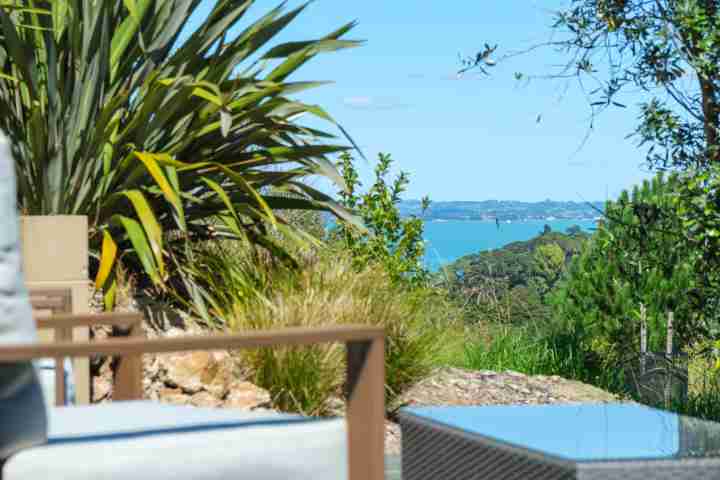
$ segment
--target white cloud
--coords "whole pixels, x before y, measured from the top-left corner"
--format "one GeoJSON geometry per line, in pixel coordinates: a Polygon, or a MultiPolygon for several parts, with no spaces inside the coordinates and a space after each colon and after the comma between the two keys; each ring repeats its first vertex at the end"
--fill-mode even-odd
{"type": "Polygon", "coordinates": [[[410,106],[396,99],[388,98],[379,98],[367,96],[353,96],[351,97],[345,97],[342,102],[349,108],[364,110],[385,110],[402,109],[410,106]]]}
{"type": "Polygon", "coordinates": [[[343,99],[343,103],[348,106],[353,107],[365,107],[370,106],[374,103],[372,98],[367,96],[354,96],[352,97],[347,97],[343,99]]]}

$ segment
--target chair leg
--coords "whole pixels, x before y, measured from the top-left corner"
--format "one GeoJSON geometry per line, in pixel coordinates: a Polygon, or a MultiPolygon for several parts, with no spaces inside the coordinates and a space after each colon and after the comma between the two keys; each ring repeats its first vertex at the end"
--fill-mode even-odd
{"type": "Polygon", "coordinates": [[[382,480],[384,476],[384,432],[385,428],[384,381],[384,338],[369,341],[348,343],[347,348],[348,356],[347,360],[348,376],[347,396],[348,400],[347,413],[348,428],[349,474],[350,480],[382,480]]]}
{"type": "MultiPolygon", "coordinates": [[[[68,400],[66,395],[67,389],[65,370],[65,357],[55,357],[55,406],[65,406],[68,400]]],[[[72,333],[71,329],[63,327],[56,330],[55,342],[64,342],[72,340],[72,333]]]]}
{"type": "MultiPolygon", "coordinates": [[[[119,359],[114,385],[113,396],[113,401],[135,400],[139,400],[143,398],[143,370],[142,355],[137,354],[125,356],[119,359]]],[[[140,324],[135,324],[131,329],[129,333],[129,337],[138,337],[142,335],[142,328],[140,324]]]]}

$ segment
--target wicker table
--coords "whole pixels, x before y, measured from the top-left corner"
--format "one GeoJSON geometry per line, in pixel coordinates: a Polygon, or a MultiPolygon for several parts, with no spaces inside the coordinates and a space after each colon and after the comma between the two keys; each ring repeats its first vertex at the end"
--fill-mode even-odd
{"type": "Polygon", "coordinates": [[[585,480],[720,479],[720,424],[698,420],[638,405],[617,404],[550,405],[542,406],[432,407],[404,409],[400,415],[402,434],[402,471],[404,480],[559,480],[581,479],[585,480]]]}

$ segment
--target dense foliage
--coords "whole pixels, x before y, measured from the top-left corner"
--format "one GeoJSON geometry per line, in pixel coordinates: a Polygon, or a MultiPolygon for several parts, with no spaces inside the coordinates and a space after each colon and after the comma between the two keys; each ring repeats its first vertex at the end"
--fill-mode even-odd
{"type": "MultiPolygon", "coordinates": [[[[460,311],[443,290],[431,288],[426,281],[427,273],[422,266],[422,224],[419,219],[401,219],[396,207],[400,195],[409,180],[404,174],[388,185],[386,178],[391,165],[389,156],[383,155],[376,169],[375,183],[364,193],[360,193],[357,173],[349,155],[344,155],[340,168],[347,181],[348,191],[342,193],[342,202],[366,224],[365,229],[336,221],[327,242],[317,241],[295,251],[296,266],[278,262],[264,250],[243,242],[212,241],[203,244],[190,268],[202,291],[202,300],[193,306],[194,312],[215,327],[241,331],[351,324],[370,324],[384,327],[386,335],[386,398],[390,402],[423,377],[435,366],[462,351],[462,330],[460,311]]],[[[297,411],[309,414],[326,414],[335,412],[344,380],[345,351],[342,345],[330,344],[304,347],[266,348],[242,353],[242,358],[253,380],[271,393],[274,407],[284,411],[297,411]]],[[[306,231],[317,231],[316,215],[308,213],[287,216],[288,221],[300,223],[306,231]]],[[[278,241],[283,244],[288,240],[279,236],[278,241]]]]}
{"type": "Polygon", "coordinates": [[[624,191],[616,201],[607,203],[605,220],[588,246],[572,265],[567,281],[558,292],[555,303],[559,319],[585,332],[592,341],[606,345],[616,355],[637,351],[639,342],[639,318],[642,305],[645,309],[649,328],[649,348],[663,350],[665,343],[665,328],[668,311],[674,312],[675,337],[679,347],[686,347],[709,334],[713,312],[708,308],[697,266],[701,259],[697,250],[688,248],[679,232],[683,227],[677,208],[678,176],[658,176],[629,192],[624,191]]]}
{"type": "MultiPolygon", "coordinates": [[[[331,234],[341,242],[342,248],[349,250],[356,265],[361,269],[377,263],[382,264],[394,281],[412,285],[421,286],[428,280],[428,272],[423,263],[425,250],[423,238],[423,222],[418,216],[402,217],[399,210],[400,197],[410,181],[407,172],[401,172],[392,182],[387,179],[392,165],[392,160],[389,154],[379,154],[378,161],[374,171],[375,176],[373,184],[364,192],[358,191],[362,186],[353,159],[347,152],[341,155],[340,170],[348,189],[339,193],[342,205],[359,217],[365,228],[361,230],[346,222],[339,223],[331,234]]],[[[422,202],[422,212],[428,207],[430,201],[426,198],[422,202]]]]}
{"type": "Polygon", "coordinates": [[[322,83],[288,80],[292,74],[319,53],[355,46],[358,42],[342,39],[353,26],[352,22],[317,39],[265,46],[303,11],[305,5],[290,11],[277,6],[233,36],[254,0],[220,0],[189,35],[180,35],[202,2],[198,0],[78,1],[0,1],[0,127],[13,142],[19,182],[19,206],[25,214],[88,214],[91,228],[90,245],[96,262],[96,285],[107,290],[107,304],[112,304],[115,287],[113,268],[119,258],[129,269],[142,272],[156,286],[165,287],[174,265],[187,265],[188,243],[211,238],[241,238],[281,255],[281,250],[268,231],[277,228],[293,234],[273,212],[277,209],[322,209],[344,215],[344,209],[303,181],[308,175],[322,175],[342,186],[344,182],[326,156],[344,148],[329,142],[330,135],[297,122],[300,116],[311,115],[333,122],[321,108],[291,99],[292,95],[322,83]],[[275,195],[278,191],[292,192],[292,196],[275,195]]]}
{"type": "MultiPolygon", "coordinates": [[[[351,257],[333,251],[305,263],[301,270],[284,276],[274,273],[271,285],[263,294],[236,303],[231,319],[232,328],[242,331],[291,327],[310,327],[347,324],[384,326],[386,336],[386,395],[388,403],[427,374],[442,356],[446,339],[455,334],[456,311],[443,295],[428,289],[408,289],[392,280],[382,265],[370,265],[358,272],[351,257]]],[[[307,347],[267,348],[244,352],[243,357],[257,384],[270,391],[276,407],[286,411],[299,411],[309,414],[327,413],[332,404],[332,399],[340,397],[344,376],[344,346],[336,344],[307,347]]]]}
{"type": "Polygon", "coordinates": [[[576,228],[569,229],[569,233],[554,232],[547,228],[532,240],[511,243],[502,248],[466,256],[446,267],[449,287],[454,297],[465,305],[473,322],[486,320],[507,323],[526,323],[530,321],[547,319],[550,313],[547,297],[563,275],[571,259],[580,252],[589,235],[576,228]]]}

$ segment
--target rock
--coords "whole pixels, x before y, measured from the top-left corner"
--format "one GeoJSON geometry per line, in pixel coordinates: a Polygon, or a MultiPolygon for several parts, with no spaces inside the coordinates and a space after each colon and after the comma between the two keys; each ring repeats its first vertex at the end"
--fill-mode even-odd
{"type": "Polygon", "coordinates": [[[202,391],[195,394],[190,397],[190,404],[200,407],[209,407],[214,408],[219,407],[224,403],[219,399],[207,391],[202,391]]]}
{"type": "Polygon", "coordinates": [[[158,357],[166,372],[165,381],[167,385],[180,388],[186,393],[193,394],[197,393],[204,389],[206,385],[213,383],[213,390],[225,388],[222,384],[222,380],[216,378],[220,369],[218,362],[216,361],[213,353],[200,351],[196,352],[175,354],[158,357]]]}
{"type": "Polygon", "coordinates": [[[326,408],[329,416],[333,416],[340,417],[345,415],[346,409],[346,402],[342,399],[338,397],[330,397],[326,402],[326,408]]]}
{"type": "Polygon", "coordinates": [[[232,383],[227,396],[222,403],[224,407],[230,408],[249,409],[257,409],[266,406],[270,403],[271,398],[268,391],[249,382],[245,381],[232,383]]]}
{"type": "Polygon", "coordinates": [[[237,377],[234,358],[230,356],[227,352],[214,352],[214,363],[210,370],[204,372],[202,379],[205,390],[209,392],[220,399],[225,398],[230,392],[230,390],[237,377]]]}
{"type": "Polygon", "coordinates": [[[399,455],[401,452],[401,433],[399,425],[389,421],[385,421],[385,453],[392,455],[399,455]]]}
{"type": "Polygon", "coordinates": [[[168,388],[160,388],[157,392],[157,396],[156,400],[166,403],[178,405],[186,405],[190,403],[190,397],[184,393],[181,389],[177,388],[168,388]]]}
{"type": "MultiPolygon", "coordinates": [[[[242,380],[248,376],[238,368],[234,357],[226,352],[199,352],[143,356],[143,387],[145,398],[173,404],[246,409],[259,409],[270,406],[270,394],[264,389],[242,380]]],[[[144,315],[143,332],[147,338],[177,337],[207,335],[209,331],[181,311],[177,311],[150,296],[135,291],[129,292],[117,302],[116,311],[140,312],[144,315]]],[[[112,397],[113,383],[113,365],[110,359],[98,358],[93,368],[93,402],[109,401],[112,397]]],[[[91,288],[89,306],[92,312],[103,312],[103,300],[102,293],[91,288]]],[[[93,327],[92,334],[94,339],[106,339],[112,335],[112,327],[93,327]]]]}
{"type": "Polygon", "coordinates": [[[92,377],[92,401],[97,403],[107,401],[111,398],[113,390],[113,374],[110,360],[107,359],[101,363],[96,376],[92,377]]]}
{"type": "Polygon", "coordinates": [[[108,400],[111,396],[113,389],[112,378],[111,376],[109,380],[106,376],[98,376],[93,378],[93,382],[92,389],[93,387],[92,396],[93,396],[92,401],[99,403],[108,400]]]}
{"type": "Polygon", "coordinates": [[[164,332],[163,331],[163,336],[172,338],[175,337],[179,337],[188,335],[188,332],[180,328],[176,327],[172,327],[164,332]]]}

